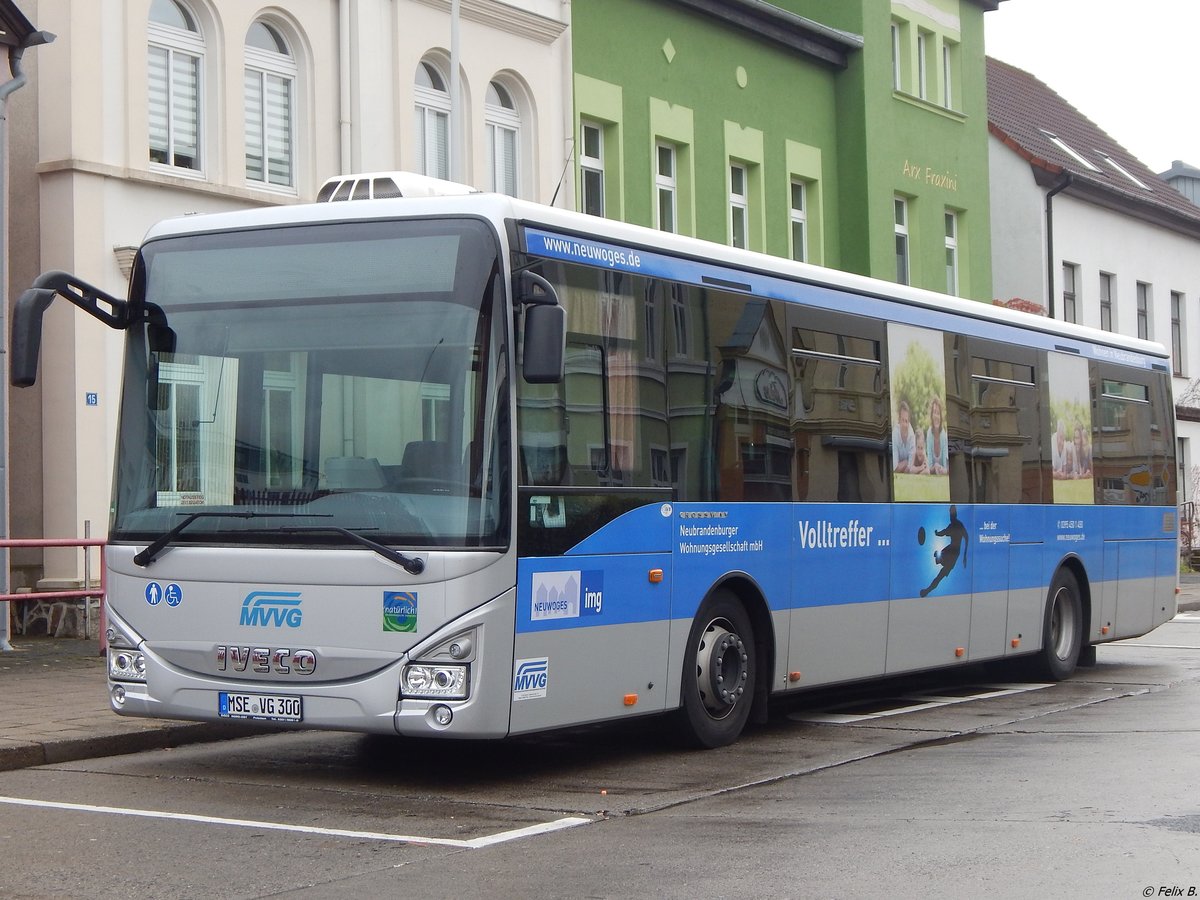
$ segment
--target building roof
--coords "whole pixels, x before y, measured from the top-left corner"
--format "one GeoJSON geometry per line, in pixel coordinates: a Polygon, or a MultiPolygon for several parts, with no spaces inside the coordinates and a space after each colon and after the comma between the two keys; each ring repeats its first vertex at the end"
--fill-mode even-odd
{"type": "Polygon", "coordinates": [[[864,42],[862,36],[830,27],[776,6],[764,0],[672,0],[677,4],[749,32],[760,38],[842,69],[847,67],[849,54],[862,48],[864,42]]]}
{"type": "Polygon", "coordinates": [[[1184,197],[1051,88],[1027,72],[993,58],[987,58],[988,119],[990,133],[1030,163],[1037,183],[1045,187],[1070,182],[1064,191],[1082,199],[1171,229],[1200,236],[1200,207],[1184,197]]]}
{"type": "Polygon", "coordinates": [[[26,46],[31,36],[37,33],[37,29],[21,11],[13,0],[0,0],[0,45],[11,46],[26,46]]]}

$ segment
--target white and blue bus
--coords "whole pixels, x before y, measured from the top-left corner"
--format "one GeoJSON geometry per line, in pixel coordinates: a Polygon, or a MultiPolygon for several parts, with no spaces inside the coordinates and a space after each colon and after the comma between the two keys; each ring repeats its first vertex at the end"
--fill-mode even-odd
{"type": "Polygon", "coordinates": [[[1174,444],[1168,358],[1157,344],[495,195],[403,196],[403,178],[376,177],[369,188],[326,191],[333,202],[167,220],[146,236],[124,301],[62,273],[46,273],[14,310],[12,382],[34,381],[42,311],[59,294],[127,335],[108,561],[108,682],[113,710],[128,715],[455,738],[494,738],[652,714],[671,714],[690,743],[710,747],[731,743],[774,697],[884,676],[1017,657],[1055,680],[1094,660],[1095,644],[1145,633],[1174,616],[1177,563],[1174,444]]]}

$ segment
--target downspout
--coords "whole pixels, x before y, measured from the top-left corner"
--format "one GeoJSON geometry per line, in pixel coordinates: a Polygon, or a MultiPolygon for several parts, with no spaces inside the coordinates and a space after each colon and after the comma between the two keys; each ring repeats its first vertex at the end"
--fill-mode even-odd
{"type": "MultiPolygon", "coordinates": [[[[0,86],[0,326],[7,313],[8,246],[7,242],[8,202],[7,103],[9,96],[27,83],[27,77],[21,64],[25,48],[52,42],[56,36],[48,32],[38,31],[29,34],[20,46],[11,46],[9,50],[9,62],[12,78],[0,86]]],[[[0,474],[0,537],[7,538],[9,521],[8,509],[9,499],[8,430],[7,405],[4,390],[0,389],[0,466],[3,470],[0,474]]],[[[7,604],[0,604],[0,652],[7,652],[13,649],[9,641],[9,613],[7,604]]],[[[8,551],[0,551],[0,588],[5,594],[10,591],[8,551]]],[[[0,335],[5,330],[0,327],[0,335]]]]}
{"type": "Polygon", "coordinates": [[[1053,214],[1053,197],[1072,184],[1072,175],[1068,172],[1064,172],[1056,183],[1048,192],[1045,199],[1045,210],[1047,250],[1047,260],[1048,314],[1051,319],[1055,318],[1055,293],[1054,280],[1055,270],[1054,247],[1053,214]]]}
{"type": "Polygon", "coordinates": [[[339,145],[339,175],[351,174],[354,170],[351,159],[352,149],[351,48],[351,0],[342,0],[339,4],[339,145]]]}

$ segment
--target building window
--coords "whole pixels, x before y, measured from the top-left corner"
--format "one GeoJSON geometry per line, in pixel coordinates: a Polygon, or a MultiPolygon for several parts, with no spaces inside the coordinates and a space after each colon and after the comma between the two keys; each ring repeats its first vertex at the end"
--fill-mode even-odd
{"type": "Polygon", "coordinates": [[[285,41],[275,29],[260,21],[251,25],[246,38],[246,65],[244,77],[246,178],[249,182],[282,187],[294,187],[294,119],[296,64],[285,41]]]}
{"type": "Polygon", "coordinates": [[[893,89],[897,91],[902,90],[902,66],[901,27],[898,22],[892,21],[891,26],[892,64],[892,79],[893,89]]]}
{"type": "Polygon", "coordinates": [[[605,212],[604,194],[605,186],[605,175],[603,149],[604,137],[604,127],[592,122],[582,121],[580,139],[581,151],[580,156],[582,211],[591,215],[604,216],[605,212]]]}
{"type": "Polygon", "coordinates": [[[917,40],[917,94],[920,99],[929,99],[928,84],[929,67],[928,62],[928,55],[929,49],[932,44],[931,35],[923,31],[918,31],[917,40]]]}
{"type": "Polygon", "coordinates": [[[896,281],[901,284],[910,284],[908,206],[908,200],[897,195],[894,199],[894,220],[896,263],[896,281]]]}
{"type": "Polygon", "coordinates": [[[148,86],[149,158],[152,163],[197,172],[201,170],[202,109],[201,75],[205,46],[194,16],[183,5],[172,0],[154,0],[150,11],[148,29],[148,86]]]}
{"type": "Polygon", "coordinates": [[[790,187],[790,226],[791,256],[793,260],[804,262],[808,260],[807,211],[806,185],[804,181],[792,180],[790,187]]]}
{"type": "Polygon", "coordinates": [[[678,357],[687,357],[691,356],[690,337],[690,311],[688,307],[686,288],[678,284],[672,284],[670,289],[673,333],[674,339],[674,355],[678,357]]]}
{"type": "Polygon", "coordinates": [[[1101,272],[1099,285],[1100,305],[1100,325],[1102,329],[1111,332],[1113,328],[1112,292],[1113,278],[1111,274],[1101,272]]]}
{"type": "Polygon", "coordinates": [[[676,146],[659,141],[656,145],[656,159],[655,184],[657,201],[656,210],[656,227],[664,231],[677,232],[677,176],[676,171],[677,155],[676,146]]]}
{"type": "Polygon", "coordinates": [[[1077,278],[1077,267],[1071,264],[1064,263],[1062,269],[1063,320],[1068,322],[1077,323],[1077,294],[1076,290],[1077,278]]]}
{"type": "Polygon", "coordinates": [[[1149,340],[1151,331],[1150,312],[1149,306],[1150,302],[1150,289],[1147,283],[1138,282],[1136,291],[1137,297],[1137,337],[1149,340]]]}
{"type": "Polygon", "coordinates": [[[955,96],[954,85],[954,54],[953,45],[947,41],[942,46],[943,106],[947,109],[953,109],[955,96]]]}
{"type": "Polygon", "coordinates": [[[450,178],[450,136],[449,131],[450,109],[450,97],[443,74],[431,62],[423,61],[417,67],[415,83],[415,130],[417,145],[418,168],[421,173],[435,178],[446,179],[450,178]]]}
{"type": "Polygon", "coordinates": [[[958,296],[959,290],[958,235],[958,218],[957,213],[951,210],[946,210],[944,215],[945,225],[946,279],[946,292],[953,296],[958,296]]]}
{"type": "Polygon", "coordinates": [[[491,190],[514,197],[519,196],[519,154],[521,119],[510,92],[500,83],[494,81],[489,84],[485,100],[485,126],[487,134],[489,161],[491,172],[491,190]]]}
{"type": "Polygon", "coordinates": [[[729,206],[730,212],[729,230],[731,246],[747,249],[748,211],[747,168],[740,164],[732,163],[729,169],[729,206]]]}
{"type": "Polygon", "coordinates": [[[1173,361],[1173,371],[1175,375],[1182,376],[1184,372],[1183,359],[1183,293],[1172,291],[1170,295],[1171,311],[1171,346],[1173,361]]]}

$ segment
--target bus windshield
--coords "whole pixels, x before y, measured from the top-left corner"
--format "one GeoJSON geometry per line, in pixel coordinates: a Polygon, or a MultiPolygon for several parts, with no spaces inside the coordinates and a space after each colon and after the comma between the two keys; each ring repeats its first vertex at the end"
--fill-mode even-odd
{"type": "Polygon", "coordinates": [[[432,547],[504,547],[508,539],[507,345],[498,241],[487,225],[477,220],[434,219],[326,223],[173,237],[147,242],[137,264],[129,302],[145,313],[128,333],[111,540],[153,541],[193,516],[172,542],[355,546],[347,530],[381,544],[432,547]]]}

